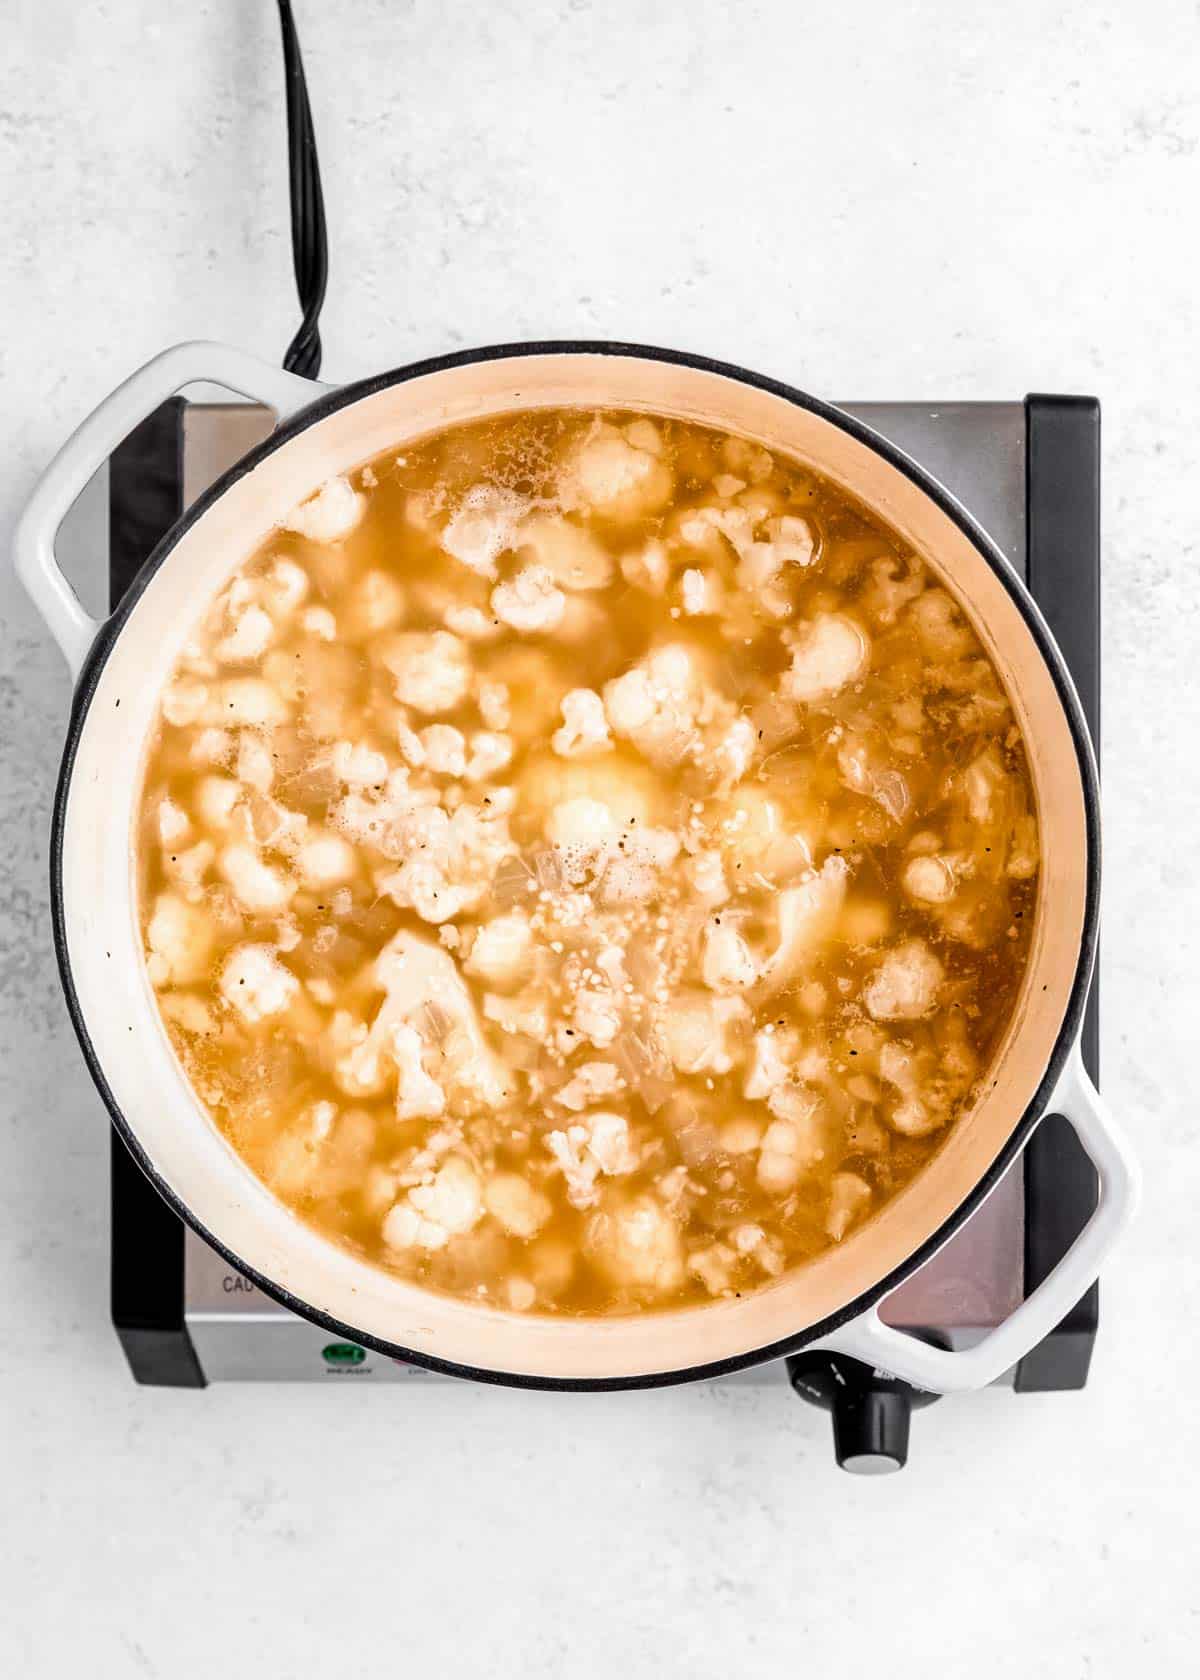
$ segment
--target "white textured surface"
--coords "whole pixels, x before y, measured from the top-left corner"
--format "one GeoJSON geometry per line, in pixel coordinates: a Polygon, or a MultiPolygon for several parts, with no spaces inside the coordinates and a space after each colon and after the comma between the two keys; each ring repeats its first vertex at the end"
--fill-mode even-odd
{"type": "MultiPolygon", "coordinates": [[[[50,953],[43,852],[68,695],[64,670],[6,572],[0,578],[0,1035],[0,1458],[0,1621],[14,1673],[197,1676],[237,1663],[267,1677],[384,1664],[443,1675],[698,1675],[774,1671],[1081,1678],[1195,1672],[1200,1146],[1191,1061],[1197,1034],[1197,500],[1200,19],[1193,5],[1062,3],[680,4],[299,2],[329,203],[334,267],[325,330],[328,376],[344,378],[458,345],[544,335],[625,337],[700,349],[842,396],[1013,397],[1029,389],[1094,390],[1105,402],[1105,1087],[1138,1136],[1149,1182],[1144,1216],[1107,1282],[1092,1384],[1079,1396],[952,1399],[917,1419],[908,1473],[859,1483],[833,1469],[825,1419],[778,1392],[744,1389],[575,1399],[458,1388],[135,1391],[107,1321],[106,1128],[69,1030],[50,953]]],[[[61,438],[122,374],[168,341],[207,334],[277,353],[293,329],[275,7],[235,0],[168,8],[149,0],[9,0],[0,68],[0,432],[0,518],[6,527],[61,438]]]]}

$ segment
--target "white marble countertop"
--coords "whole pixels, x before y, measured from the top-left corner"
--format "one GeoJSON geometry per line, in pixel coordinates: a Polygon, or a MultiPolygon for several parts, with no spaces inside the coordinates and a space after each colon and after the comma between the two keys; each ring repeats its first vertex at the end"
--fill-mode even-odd
{"type": "MultiPolygon", "coordinates": [[[[0,1621],[14,1673],[193,1677],[244,1666],[265,1677],[388,1665],[436,1673],[607,1676],[809,1672],[1074,1677],[1192,1674],[1197,1636],[1200,1129],[1188,1057],[1197,1040],[1200,590],[1197,515],[1200,18],[1193,7],[1024,0],[974,9],[945,0],[827,5],[496,0],[490,5],[298,0],[330,209],[333,268],[324,325],[328,376],[349,377],[464,344],[543,336],[624,337],[709,351],[840,397],[1020,397],[1029,389],[1096,392],[1105,414],[1105,791],[1104,1084],[1138,1139],[1148,1185],[1142,1219],[1107,1278],[1092,1384],[1080,1395],[956,1398],[917,1418],[907,1473],[861,1483],[834,1470],[825,1418],[772,1389],[694,1389],[615,1397],[553,1397],[440,1385],[334,1394],[326,1387],[135,1390],[107,1318],[107,1129],[68,1025],[50,952],[45,855],[49,805],[68,703],[66,673],[6,570],[0,572],[0,1313],[0,1621]]],[[[269,0],[165,8],[150,0],[14,0],[0,69],[0,519],[6,527],[63,436],[125,372],[171,340],[214,335],[277,356],[293,330],[278,38],[269,0]]]]}

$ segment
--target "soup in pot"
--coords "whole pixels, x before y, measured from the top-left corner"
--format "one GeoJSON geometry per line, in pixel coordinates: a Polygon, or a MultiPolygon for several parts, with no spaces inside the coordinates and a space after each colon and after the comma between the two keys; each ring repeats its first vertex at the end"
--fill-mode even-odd
{"type": "Polygon", "coordinates": [[[1039,858],[1034,800],[1021,737],[999,677],[945,582],[846,492],[750,442],[693,424],[623,412],[525,412],[445,431],[322,485],[230,580],[194,632],[165,691],[146,766],[138,842],[145,955],[162,1018],[189,1081],[232,1146],[281,1200],[333,1242],[425,1286],[520,1311],[605,1315],[743,1294],[851,1236],[928,1162],[972,1100],[1012,1013],[1030,948],[1039,858]]]}

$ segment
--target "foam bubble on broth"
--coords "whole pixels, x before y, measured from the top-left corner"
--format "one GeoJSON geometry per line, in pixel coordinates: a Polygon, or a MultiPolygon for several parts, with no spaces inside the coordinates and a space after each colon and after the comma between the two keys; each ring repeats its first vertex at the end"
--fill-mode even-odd
{"type": "Polygon", "coordinates": [[[165,690],[143,789],[139,863],[146,964],[173,1047],[215,1122],[273,1193],[335,1243],[427,1286],[517,1311],[606,1315],[740,1295],[846,1240],[922,1168],[966,1109],[1011,1016],[1030,949],[1039,855],[1036,812],[1022,741],[997,673],[944,583],[844,492],[753,443],[697,425],[622,412],[524,413],[450,430],[379,457],[297,509],[212,603],[165,690]]]}

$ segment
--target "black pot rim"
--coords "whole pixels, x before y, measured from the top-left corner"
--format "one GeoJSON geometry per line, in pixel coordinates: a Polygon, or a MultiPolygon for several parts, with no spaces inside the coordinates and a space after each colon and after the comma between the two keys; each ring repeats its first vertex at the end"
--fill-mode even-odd
{"type": "Polygon", "coordinates": [[[881,1301],[930,1258],[965,1223],[1013,1163],[1042,1116],[1081,1027],[1097,942],[1100,862],[1098,778],[1089,734],[1071,677],[1033,599],[990,537],[929,473],[858,419],[785,383],[697,354],[622,342],[566,340],[493,345],[431,358],[329,390],[281,425],[212,484],[161,539],[100,631],[86,658],[75,691],[53,807],[50,852],[51,911],[56,958],[70,1017],[89,1071],[111,1119],[138,1165],[177,1216],[271,1299],[337,1337],[360,1344],[388,1358],[444,1374],[502,1386],[555,1391],[604,1391],[653,1388],[718,1377],[789,1355],[842,1327],[881,1301]],[[874,451],[921,489],[960,529],[991,567],[1020,613],[1049,670],[1071,731],[1083,787],[1087,852],[1084,923],[1072,990],[1045,1074],[1030,1103],[985,1174],[935,1232],[889,1274],[837,1312],[791,1336],[739,1355],[682,1369],[608,1378],[558,1378],[477,1368],[437,1358],[364,1333],[301,1300],[254,1268],[205,1228],[157,1172],[116,1101],[90,1037],[71,970],[65,924],[62,881],[66,806],[78,747],[98,681],[116,641],[149,583],[182,537],[230,486],[307,428],[336,411],[393,385],[475,363],[545,355],[601,355],[629,357],[692,368],[756,387],[826,420],[874,451]]]}

